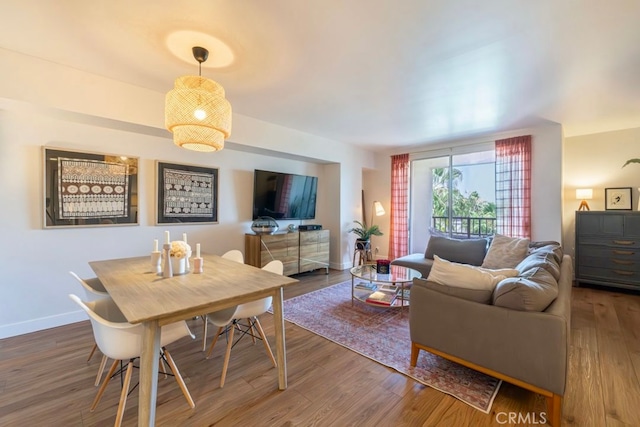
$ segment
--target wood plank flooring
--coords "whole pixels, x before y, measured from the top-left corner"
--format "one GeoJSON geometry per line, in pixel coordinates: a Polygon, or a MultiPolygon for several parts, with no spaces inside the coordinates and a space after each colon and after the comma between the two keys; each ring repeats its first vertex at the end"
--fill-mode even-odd
{"type": "MultiPolygon", "coordinates": [[[[277,391],[277,375],[262,347],[245,338],[233,349],[225,387],[219,388],[224,345],[217,343],[212,359],[206,360],[201,349],[201,321],[195,318],[188,322],[197,339],[183,339],[169,347],[196,403],[196,409],[190,409],[174,380],[160,375],[158,390],[157,425],[168,426],[513,426],[535,425],[546,410],[544,398],[510,384],[503,384],[490,414],[484,414],[445,394],[420,384],[336,344],[285,321],[289,388],[285,391],[277,391]],[[529,422],[507,422],[509,412],[529,416],[529,422]]],[[[97,353],[90,362],[86,362],[93,340],[90,323],[87,321],[26,335],[0,340],[0,426],[108,426],[113,424],[119,395],[118,380],[112,381],[96,411],[90,413],[89,408],[97,390],[93,385],[101,355],[97,353]]],[[[563,407],[563,426],[640,426],[640,294],[582,287],[573,289],[571,353],[568,384],[563,407]]],[[[332,270],[328,276],[322,270],[298,276],[302,283],[285,291],[288,298],[349,279],[349,272],[332,270]]],[[[123,426],[136,426],[138,389],[129,395],[123,426]]],[[[267,336],[274,346],[273,322],[270,315],[263,315],[262,320],[267,336]]]]}

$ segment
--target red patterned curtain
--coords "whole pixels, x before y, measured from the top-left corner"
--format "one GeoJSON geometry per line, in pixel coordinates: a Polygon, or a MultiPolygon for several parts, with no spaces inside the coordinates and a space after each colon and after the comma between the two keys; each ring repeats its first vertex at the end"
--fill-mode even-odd
{"type": "Polygon", "coordinates": [[[408,254],[408,194],[409,172],[409,154],[391,156],[391,198],[390,221],[389,257],[391,260],[408,254]]]}
{"type": "Polygon", "coordinates": [[[496,194],[497,216],[497,233],[513,237],[531,238],[531,135],[522,136],[495,141],[496,165],[496,194]]]}

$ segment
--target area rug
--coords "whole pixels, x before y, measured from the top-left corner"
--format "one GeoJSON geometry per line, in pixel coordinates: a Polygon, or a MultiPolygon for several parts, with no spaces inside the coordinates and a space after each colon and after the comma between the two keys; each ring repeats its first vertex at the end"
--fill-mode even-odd
{"type": "Polygon", "coordinates": [[[398,308],[375,307],[356,301],[352,307],[351,300],[351,280],[293,298],[284,301],[284,316],[286,320],[397,371],[423,384],[448,394],[485,413],[489,413],[494,400],[502,381],[421,350],[416,368],[410,367],[410,339],[408,323],[408,308],[402,314],[398,308]]]}

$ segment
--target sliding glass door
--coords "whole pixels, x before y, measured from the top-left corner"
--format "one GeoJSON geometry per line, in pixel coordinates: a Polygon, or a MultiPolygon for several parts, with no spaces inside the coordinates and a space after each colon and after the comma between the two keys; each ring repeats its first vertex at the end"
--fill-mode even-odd
{"type": "Polygon", "coordinates": [[[491,145],[483,144],[473,148],[466,147],[464,152],[441,155],[434,152],[432,156],[426,155],[411,160],[411,175],[410,204],[411,208],[410,223],[410,249],[411,253],[424,251],[430,235],[439,234],[461,239],[477,238],[494,234],[496,217],[495,192],[495,155],[491,145]]]}

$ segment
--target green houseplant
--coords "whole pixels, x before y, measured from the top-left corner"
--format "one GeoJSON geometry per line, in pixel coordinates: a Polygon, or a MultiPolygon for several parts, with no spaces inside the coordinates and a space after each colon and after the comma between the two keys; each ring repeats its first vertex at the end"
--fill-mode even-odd
{"type": "Polygon", "coordinates": [[[380,230],[378,225],[367,226],[365,222],[355,221],[353,222],[358,225],[347,231],[358,236],[357,238],[356,245],[359,248],[363,249],[368,248],[370,244],[370,240],[371,236],[382,236],[383,234],[380,230]]]}
{"type": "Polygon", "coordinates": [[[627,160],[627,161],[623,166],[623,168],[628,165],[632,163],[640,163],[640,158],[634,158],[627,160]]]}

